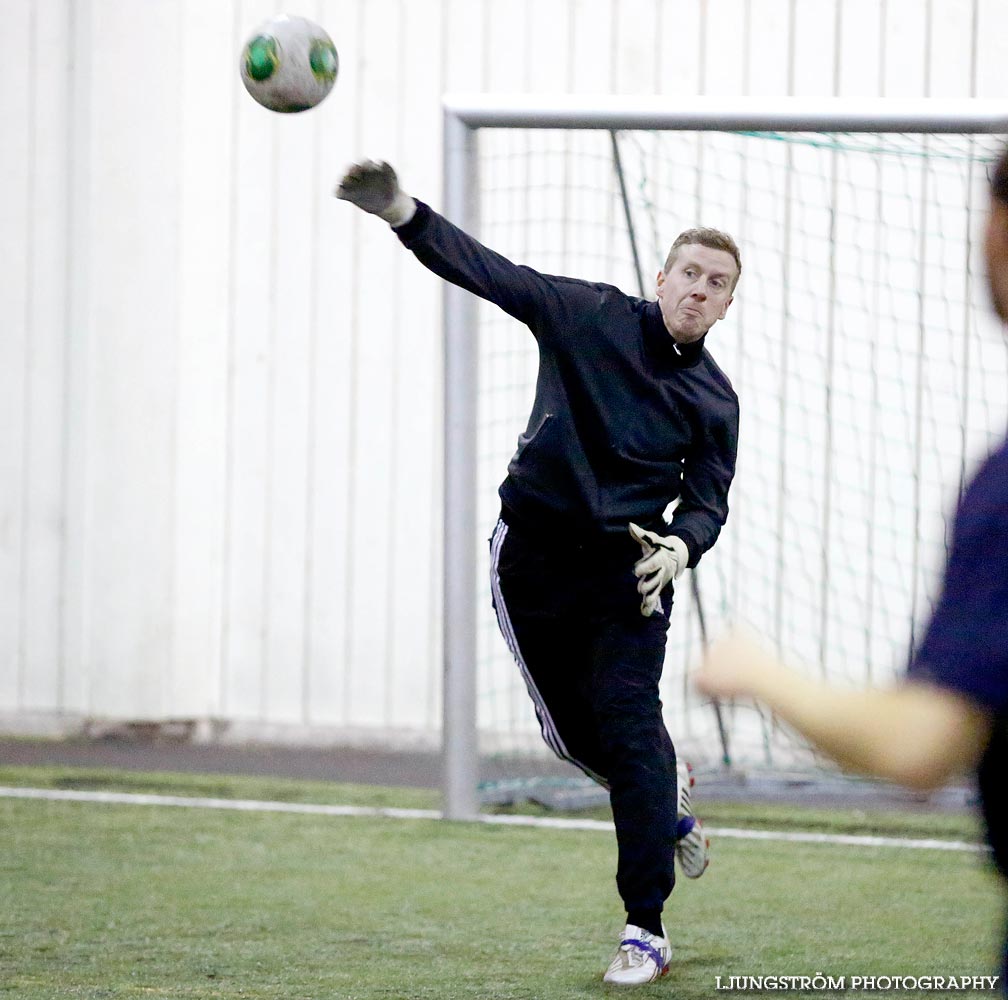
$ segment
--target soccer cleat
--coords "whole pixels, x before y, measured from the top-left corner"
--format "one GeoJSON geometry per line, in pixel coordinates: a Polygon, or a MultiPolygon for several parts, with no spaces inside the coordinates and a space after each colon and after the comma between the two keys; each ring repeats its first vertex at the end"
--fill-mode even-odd
{"type": "Polygon", "coordinates": [[[687,763],[677,762],[678,798],[675,854],[683,874],[690,879],[700,878],[709,865],[709,841],[705,835],[701,823],[692,811],[690,790],[695,782],[692,771],[692,766],[687,763]]]}
{"type": "Polygon", "coordinates": [[[671,949],[666,932],[661,938],[637,926],[628,923],[624,929],[620,945],[603,978],[606,983],[621,986],[635,986],[652,982],[668,972],[671,949]]]}

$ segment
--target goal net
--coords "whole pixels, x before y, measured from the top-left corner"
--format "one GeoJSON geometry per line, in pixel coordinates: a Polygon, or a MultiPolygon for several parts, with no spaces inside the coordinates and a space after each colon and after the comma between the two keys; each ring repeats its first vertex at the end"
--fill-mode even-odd
{"type": "MultiPolygon", "coordinates": [[[[689,226],[712,226],[732,233],[741,248],[743,272],[729,316],[710,331],[707,346],[740,395],[741,421],[737,474],[729,495],[730,517],[717,544],[677,586],[662,687],[665,718],[678,748],[697,764],[808,770],[821,766],[801,741],[769,716],[747,707],[722,706],[725,746],[712,708],[688,683],[706,640],[729,622],[744,622],[762,633],[783,655],[840,684],[884,683],[900,672],[933,607],[957,492],[1006,422],[1006,351],[984,287],[981,239],[987,200],[987,169],[1001,146],[1004,120],[903,118],[901,131],[871,131],[872,115],[842,124],[801,121],[800,131],[765,115],[731,122],[731,130],[623,126],[545,128],[516,113],[517,125],[465,126],[464,141],[465,201],[455,205],[460,222],[491,248],[540,270],[613,283],[629,293],[654,298],[655,279],[674,237],[689,226]]],[[[471,428],[475,574],[473,727],[481,753],[546,754],[527,692],[497,628],[490,601],[485,540],[499,513],[497,490],[529,412],[538,363],[529,331],[486,303],[466,306],[477,334],[468,363],[476,366],[471,428]]],[[[450,353],[455,336],[449,308],[445,339],[450,353]]],[[[462,625],[448,608],[446,631],[462,625]]]]}

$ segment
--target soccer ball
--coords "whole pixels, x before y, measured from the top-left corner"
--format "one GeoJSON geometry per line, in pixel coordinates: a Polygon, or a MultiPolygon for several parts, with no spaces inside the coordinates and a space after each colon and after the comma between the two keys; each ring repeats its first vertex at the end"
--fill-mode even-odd
{"type": "Polygon", "coordinates": [[[338,72],[338,53],[329,35],[315,23],[303,17],[279,15],[262,24],[247,41],[242,50],[240,66],[242,80],[250,95],[261,105],[273,111],[287,113],[304,111],[319,104],[331,90],[338,72]]]}

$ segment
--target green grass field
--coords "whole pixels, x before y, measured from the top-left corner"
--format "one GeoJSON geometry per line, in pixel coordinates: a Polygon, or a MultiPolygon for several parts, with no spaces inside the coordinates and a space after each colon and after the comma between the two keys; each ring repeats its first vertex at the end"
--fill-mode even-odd
{"type": "MultiPolygon", "coordinates": [[[[611,995],[600,980],[623,920],[613,881],[615,850],[611,833],[376,818],[352,818],[2,798],[0,802],[0,997],[293,998],[364,1000],[395,998],[578,998],[611,995]]],[[[992,972],[1003,910],[1002,889],[977,855],[939,851],[725,840],[715,841],[710,871],[696,883],[681,880],[665,911],[675,951],[671,975],[636,995],[694,998],[719,996],[716,977],[768,975],[979,975],[992,972]]],[[[0,784],[63,788],[93,788],[198,796],[437,808],[434,793],[293,781],[0,767],[0,784]]],[[[976,839],[976,828],[969,818],[713,806],[703,811],[709,824],[976,839]]]]}

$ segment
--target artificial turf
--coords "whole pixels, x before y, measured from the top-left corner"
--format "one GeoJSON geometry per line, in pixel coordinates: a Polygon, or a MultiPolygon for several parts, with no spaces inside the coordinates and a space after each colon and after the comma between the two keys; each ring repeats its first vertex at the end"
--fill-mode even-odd
{"type": "MultiPolygon", "coordinates": [[[[336,1000],[391,998],[578,998],[608,995],[600,977],[622,926],[613,877],[615,846],[611,833],[366,817],[339,817],[0,798],[0,997],[329,998],[336,1000]]],[[[828,975],[849,984],[854,975],[935,977],[990,974],[994,965],[1003,907],[1002,889],[978,855],[946,851],[726,839],[714,841],[711,868],[698,882],[681,880],[667,906],[666,921],[675,951],[670,976],[636,994],[686,998],[722,996],[732,976],[828,975]]],[[[0,767],[0,784],[58,788],[100,788],[181,795],[437,808],[434,792],[264,779],[0,767]]],[[[757,827],[830,829],[830,811],[759,807],[749,810],[757,827]]],[[[975,824],[967,816],[945,817],[940,825],[913,814],[905,816],[908,835],[976,836],[975,824]]],[[[832,815],[838,830],[901,833],[898,813],[875,816],[845,810],[832,815]]],[[[716,806],[717,822],[744,827],[747,806],[716,806]]]]}

